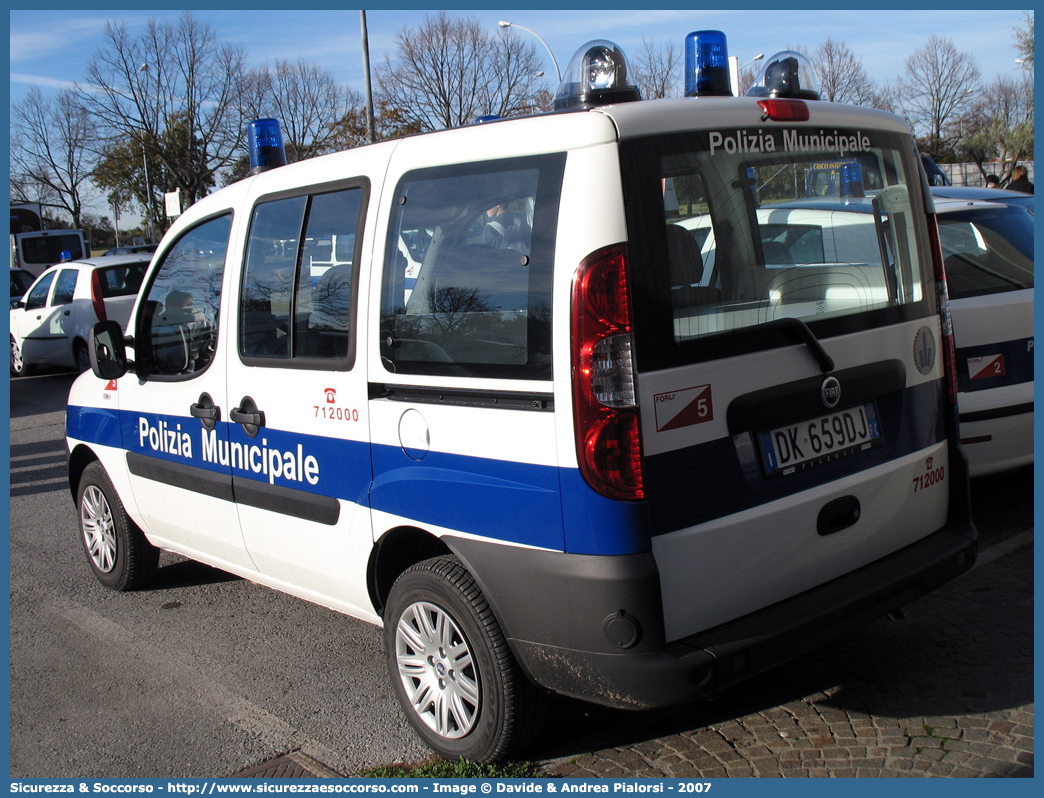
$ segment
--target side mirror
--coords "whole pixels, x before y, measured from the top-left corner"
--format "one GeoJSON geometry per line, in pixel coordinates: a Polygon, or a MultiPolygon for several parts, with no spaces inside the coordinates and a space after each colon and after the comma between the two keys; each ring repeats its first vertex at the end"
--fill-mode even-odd
{"type": "Polygon", "coordinates": [[[128,370],[125,341],[120,324],[112,319],[96,323],[89,336],[88,351],[92,372],[99,378],[108,380],[121,378],[128,370]]]}

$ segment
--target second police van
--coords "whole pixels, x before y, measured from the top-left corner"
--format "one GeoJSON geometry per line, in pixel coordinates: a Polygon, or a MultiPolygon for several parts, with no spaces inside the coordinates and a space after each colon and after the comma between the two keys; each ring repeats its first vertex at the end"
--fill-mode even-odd
{"type": "MultiPolygon", "coordinates": [[[[69,476],[89,563],[103,584],[121,591],[146,585],[164,548],[384,627],[387,667],[403,711],[428,745],[449,759],[502,760],[534,738],[547,690],[622,709],[658,707],[705,697],[903,605],[972,567],[977,536],[969,518],[967,468],[958,444],[953,346],[936,224],[911,132],[893,115],[818,101],[807,61],[788,51],[770,60],[748,97],[730,97],[722,34],[690,33],[687,98],[640,102],[619,48],[602,40],[581,46],[555,99],[556,112],[404,138],[263,171],[198,201],[172,226],[156,254],[126,333],[103,321],[92,338],[92,371],[73,384],[68,411],[69,476]],[[810,168],[855,157],[876,170],[858,213],[799,213],[810,168]],[[783,202],[798,209],[773,217],[767,210],[783,202]]],[[[255,152],[271,149],[259,122],[255,152]]]]}

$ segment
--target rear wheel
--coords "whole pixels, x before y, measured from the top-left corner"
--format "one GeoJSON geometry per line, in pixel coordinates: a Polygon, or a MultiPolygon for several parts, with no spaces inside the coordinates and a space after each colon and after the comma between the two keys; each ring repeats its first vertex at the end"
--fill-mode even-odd
{"type": "Polygon", "coordinates": [[[76,344],[74,352],[77,368],[81,374],[91,369],[91,367],[87,344],[81,341],[76,344]]]}
{"type": "Polygon", "coordinates": [[[501,761],[530,741],[540,725],[544,698],[520,671],[491,608],[469,573],[455,557],[439,557],[416,564],[401,575],[392,588],[385,616],[384,638],[386,655],[394,691],[410,722],[432,749],[447,759],[483,762],[501,761]]]}
{"type": "Polygon", "coordinates": [[[81,542],[95,576],[105,586],[118,591],[128,591],[143,587],[152,577],[158,564],[159,550],[148,542],[143,533],[128,516],[106,472],[100,463],[95,460],[86,467],[80,480],[77,503],[81,532],[81,542]]]}

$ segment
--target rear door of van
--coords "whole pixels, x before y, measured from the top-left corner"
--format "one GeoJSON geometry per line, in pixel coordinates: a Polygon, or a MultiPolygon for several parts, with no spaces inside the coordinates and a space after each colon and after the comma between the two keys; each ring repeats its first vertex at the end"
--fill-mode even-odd
{"type": "Polygon", "coordinates": [[[951,492],[965,474],[952,466],[943,352],[947,343],[938,310],[922,183],[909,138],[896,123],[816,109],[810,124],[767,122],[753,101],[749,125],[738,112],[731,123],[710,130],[694,112],[692,130],[629,137],[622,123],[621,155],[627,210],[641,416],[644,486],[652,520],[652,548],[660,572],[667,640],[678,640],[795,596],[895,552],[945,526],[951,492]],[[865,195],[822,213],[804,192],[809,172],[817,163],[838,158],[842,148],[874,163],[865,176],[865,195]],[[711,272],[706,274],[700,243],[714,245],[711,272]],[[702,230],[692,247],[671,243],[702,230]],[[670,182],[676,202],[663,203],[664,186],[670,182]]]}

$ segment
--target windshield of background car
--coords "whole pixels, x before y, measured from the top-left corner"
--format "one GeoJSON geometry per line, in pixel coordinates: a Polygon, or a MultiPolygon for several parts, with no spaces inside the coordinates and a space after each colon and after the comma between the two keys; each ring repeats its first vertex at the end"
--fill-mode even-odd
{"type": "Polygon", "coordinates": [[[869,130],[832,130],[829,135],[806,129],[703,131],[627,141],[621,145],[628,211],[629,245],[635,272],[657,275],[645,298],[645,321],[658,324],[668,311],[671,322],[670,342],[677,346],[785,318],[797,318],[816,328],[816,335],[839,334],[872,324],[887,324],[909,316],[929,294],[930,266],[923,243],[920,172],[904,136],[869,130]],[[844,161],[843,178],[833,196],[815,196],[809,176],[824,172],[823,164],[844,161]]]}
{"type": "Polygon", "coordinates": [[[22,270],[12,269],[10,273],[11,287],[11,297],[22,297],[31,285],[34,279],[31,273],[22,270]]]}
{"type": "Polygon", "coordinates": [[[1034,288],[1034,217],[1025,209],[1014,207],[980,207],[938,215],[939,232],[947,278],[948,293],[951,299],[955,299],[1034,288]]]}

